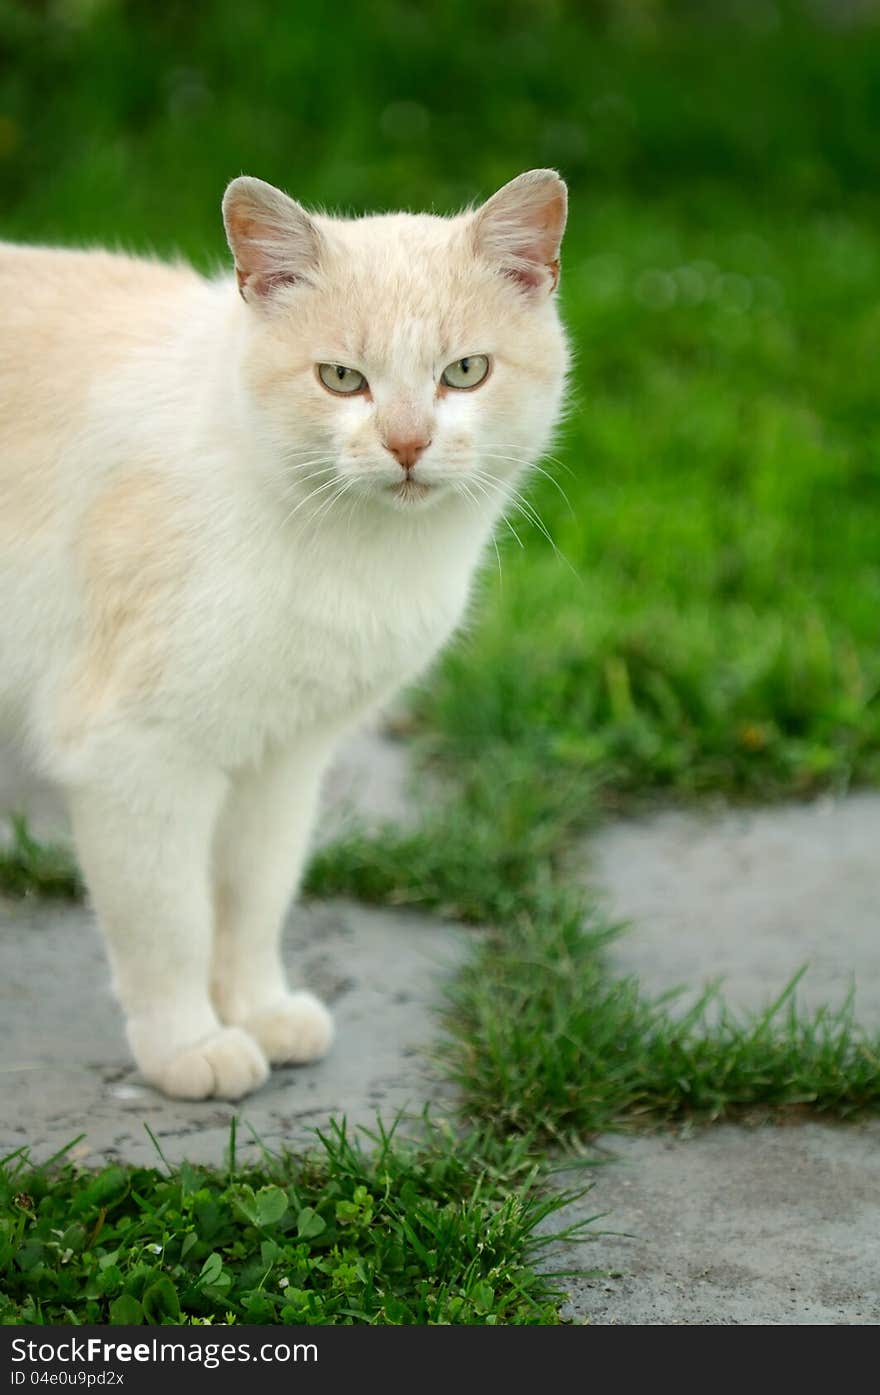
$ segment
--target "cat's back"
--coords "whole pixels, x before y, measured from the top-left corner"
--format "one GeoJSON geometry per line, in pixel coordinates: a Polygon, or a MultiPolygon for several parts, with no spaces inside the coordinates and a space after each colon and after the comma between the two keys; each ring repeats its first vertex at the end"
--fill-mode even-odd
{"type": "Polygon", "coordinates": [[[204,281],[190,267],[102,251],[71,250],[0,242],[0,545],[33,536],[63,498],[70,503],[76,483],[62,467],[74,443],[84,441],[95,384],[111,381],[114,371],[144,346],[157,346],[156,360],[161,362],[161,347],[181,318],[179,308],[204,281]]]}
{"type": "Polygon", "coordinates": [[[143,534],[155,529],[157,508],[152,476],[145,473],[135,447],[119,449],[119,429],[146,432],[152,419],[147,391],[137,402],[121,401],[117,384],[128,360],[147,357],[146,382],[159,377],[169,344],[208,283],[189,267],[99,251],[67,250],[0,243],[0,596],[0,725],[21,725],[31,695],[70,659],[69,646],[81,623],[78,581],[84,555],[115,578],[137,571],[143,534]],[[114,469],[135,473],[130,498],[109,484],[114,469]],[[106,419],[108,403],[118,414],[115,439],[106,419]]]}
{"type": "Polygon", "coordinates": [[[175,300],[185,295],[203,281],[189,266],[101,251],[62,249],[0,242],[0,393],[13,382],[24,381],[34,387],[51,384],[54,392],[125,355],[129,350],[167,329],[175,300]]]}
{"type": "Polygon", "coordinates": [[[10,307],[17,306],[22,312],[66,304],[72,309],[101,308],[102,300],[108,309],[114,303],[178,290],[203,280],[192,267],[181,261],[170,262],[155,258],[97,249],[79,249],[10,242],[0,239],[0,295],[10,307]]]}

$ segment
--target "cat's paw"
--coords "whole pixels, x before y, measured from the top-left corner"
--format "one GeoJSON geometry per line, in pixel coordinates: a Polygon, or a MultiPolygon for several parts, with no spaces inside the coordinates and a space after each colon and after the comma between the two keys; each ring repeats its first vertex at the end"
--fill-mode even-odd
{"type": "Polygon", "coordinates": [[[251,1035],[239,1028],[227,1027],[218,1030],[202,1040],[181,1049],[143,1074],[166,1094],[174,1098],[194,1100],[215,1097],[236,1100],[258,1088],[268,1079],[269,1069],[265,1055],[251,1035]]]}
{"type": "Polygon", "coordinates": [[[244,1024],[246,1030],[259,1044],[269,1061],[275,1064],[301,1064],[320,1058],[328,1051],[334,1036],[333,1018],[317,997],[305,991],[287,994],[249,1017],[244,1024]]]}

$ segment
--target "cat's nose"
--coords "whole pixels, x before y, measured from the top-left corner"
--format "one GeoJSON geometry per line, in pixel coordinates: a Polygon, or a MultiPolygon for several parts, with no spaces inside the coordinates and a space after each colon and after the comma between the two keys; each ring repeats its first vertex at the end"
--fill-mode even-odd
{"type": "Polygon", "coordinates": [[[431,438],[407,436],[409,437],[389,437],[384,442],[386,449],[395,456],[402,468],[409,470],[413,468],[424,451],[431,443],[431,438]]]}

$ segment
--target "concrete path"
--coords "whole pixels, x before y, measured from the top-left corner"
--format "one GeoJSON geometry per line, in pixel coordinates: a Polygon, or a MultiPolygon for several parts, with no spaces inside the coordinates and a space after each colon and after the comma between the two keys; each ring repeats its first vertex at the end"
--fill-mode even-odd
{"type": "MultiPolygon", "coordinates": [[[[604,1156],[618,1161],[595,1169],[593,1191],[563,1217],[564,1223],[600,1212],[608,1214],[599,1227],[623,1233],[569,1248],[564,1266],[608,1270],[614,1277],[569,1281],[569,1317],[601,1324],[880,1324],[880,1120],[861,1125],[809,1124],[780,1127],[715,1127],[682,1137],[667,1134],[603,1139],[604,1156]]],[[[856,1018],[874,1035],[880,1030],[880,796],[861,793],[843,801],[704,817],[679,812],[609,825],[590,844],[591,875],[604,889],[605,906],[614,918],[632,923],[608,956],[619,973],[637,973],[645,991],[657,994],[685,983],[697,989],[721,975],[726,1001],[740,1009],[763,1009],[805,962],[810,966],[797,996],[804,1009],[840,1004],[854,981],[856,1018]]],[[[585,1185],[580,1169],[559,1179],[564,1186],[585,1185]]]]}
{"type": "Polygon", "coordinates": [[[580,1188],[595,1176],[594,1190],[554,1221],[555,1226],[605,1212],[596,1229],[611,1231],[591,1243],[560,1247],[546,1267],[606,1270],[601,1277],[561,1280],[570,1297],[564,1311],[571,1320],[602,1325],[875,1325],[880,1323],[880,1120],[861,1126],[810,1123],[785,1127],[716,1126],[686,1137],[644,1135],[604,1140],[609,1166],[557,1175],[560,1184],[580,1188]]]}
{"type": "Polygon", "coordinates": [[[807,1009],[841,1003],[854,985],[856,1016],[869,1028],[880,1031],[880,795],[860,792],[845,799],[709,816],[675,812],[607,825],[591,843],[588,853],[592,875],[605,890],[607,906],[613,918],[628,922],[628,930],[614,946],[610,961],[622,973],[636,973],[647,993],[656,994],[683,984],[697,990],[720,977],[725,999],[734,1007],[762,1008],[804,964],[809,968],[798,990],[798,1001],[807,1009]]]}
{"type": "Polygon", "coordinates": [[[131,1062],[98,933],[88,910],[43,903],[0,903],[0,1041],[0,1155],[26,1143],[37,1161],[44,1159],[84,1132],[87,1136],[74,1155],[91,1164],[105,1159],[158,1164],[157,1152],[143,1124],[149,1124],[169,1161],[222,1162],[233,1116],[238,1116],[239,1156],[253,1159],[258,1151],[251,1129],[273,1150],[313,1143],[312,1128],[344,1114],[352,1127],[374,1125],[379,1112],[387,1124],[400,1109],[419,1113],[426,1098],[438,1100],[445,1094],[422,1053],[437,1034],[429,1008],[465,947],[465,934],[417,915],[368,909],[341,902],[296,908],[288,921],[284,954],[294,974],[333,1006],[338,1038],[327,1060],[307,1067],[275,1069],[264,1089],[240,1103],[169,1101],[141,1081],[131,1062]]]}
{"type": "MultiPolygon", "coordinates": [[[[334,1008],[338,1038],[327,1060],[308,1067],[274,1070],[267,1087],[239,1104],[170,1102],[141,1081],[131,1062],[100,936],[88,909],[60,903],[0,900],[0,1154],[26,1143],[39,1161],[86,1132],[74,1155],[90,1165],[109,1158],[138,1163],[157,1163],[157,1152],[143,1124],[149,1125],[169,1161],[222,1162],[233,1117],[238,1117],[238,1154],[244,1159],[258,1154],[254,1133],[270,1148],[301,1147],[314,1141],[312,1130],[344,1114],[352,1128],[374,1126],[379,1113],[387,1125],[400,1110],[419,1114],[427,1099],[442,1108],[447,1092],[425,1058],[437,1033],[431,1010],[473,935],[420,915],[337,902],[294,907],[286,928],[284,951],[293,979],[315,990],[334,1008]]],[[[328,778],[318,842],[338,833],[352,816],[367,824],[402,815],[407,807],[405,753],[400,745],[374,732],[352,740],[328,778]]],[[[54,789],[35,781],[8,750],[0,756],[0,809],[22,809],[40,836],[69,836],[63,805],[54,789]]]]}
{"type": "MultiPolygon", "coordinates": [[[[334,902],[292,911],[285,949],[295,974],[334,1003],[339,1041],[324,1064],[275,1072],[267,1088],[241,1105],[170,1103],[142,1084],[130,1063],[98,935],[85,908],[0,901],[0,1150],[28,1143],[43,1158],[85,1130],[78,1157],[153,1162],[156,1154],[143,1126],[147,1122],[170,1160],[221,1161],[233,1116],[239,1117],[239,1156],[256,1155],[251,1128],[271,1147],[302,1145],[312,1126],[344,1112],[352,1125],[448,1099],[421,1050],[436,1037],[430,1007],[468,946],[470,934],[419,916],[334,902]]],[[[550,1266],[605,1270],[606,1277],[568,1280],[570,1318],[602,1324],[874,1324],[880,1322],[880,1120],[861,1126],[722,1127],[684,1137],[665,1134],[599,1140],[599,1156],[616,1161],[591,1171],[595,1189],[555,1224],[604,1211],[597,1229],[616,1232],[554,1254],[550,1266]]],[[[607,826],[591,843],[588,859],[612,917],[634,923],[612,951],[613,968],[638,974],[649,993],[724,976],[727,1000],[742,1008],[761,1008],[807,959],[812,965],[799,999],[806,1006],[839,1002],[855,976],[857,1016],[874,1031],[880,1021],[880,796],[859,795],[845,801],[710,818],[676,814],[607,826]]],[[[394,743],[370,735],[353,742],[330,781],[323,830],[336,830],[350,807],[369,820],[407,811],[404,752],[394,743]]],[[[0,758],[0,807],[27,807],[42,833],[65,827],[56,798],[0,758]]],[[[583,1185],[585,1173],[560,1177],[561,1185],[583,1185]]]]}

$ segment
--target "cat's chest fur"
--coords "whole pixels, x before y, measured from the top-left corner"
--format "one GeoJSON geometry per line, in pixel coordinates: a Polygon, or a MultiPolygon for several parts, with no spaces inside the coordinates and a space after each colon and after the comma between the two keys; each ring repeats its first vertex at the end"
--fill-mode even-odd
{"type": "Polygon", "coordinates": [[[178,656],[180,686],[199,707],[199,740],[213,744],[226,763],[236,764],[255,759],[266,742],[286,744],[312,732],[343,725],[382,701],[425,667],[458,624],[465,606],[476,554],[465,538],[452,558],[407,536],[393,538],[386,545],[365,537],[279,538],[256,549],[240,550],[225,566],[221,585],[206,576],[193,588],[188,628],[193,644],[178,656]]]}

